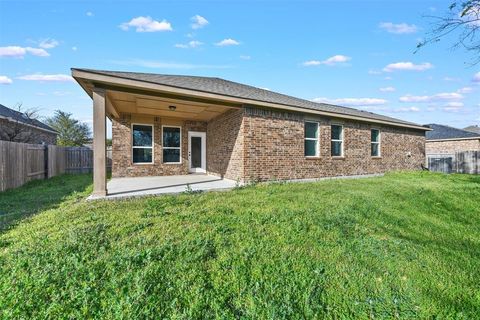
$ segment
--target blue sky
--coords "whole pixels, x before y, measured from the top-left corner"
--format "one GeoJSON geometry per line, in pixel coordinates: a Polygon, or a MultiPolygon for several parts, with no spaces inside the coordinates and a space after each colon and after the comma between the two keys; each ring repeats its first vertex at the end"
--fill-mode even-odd
{"type": "Polygon", "coordinates": [[[12,107],[21,102],[25,108],[38,108],[42,116],[50,116],[57,108],[73,113],[76,118],[91,123],[91,100],[69,76],[72,67],[174,74],[187,74],[219,77],[311,100],[324,101],[363,109],[419,123],[439,123],[459,127],[480,123],[480,67],[465,64],[472,59],[465,51],[451,49],[448,41],[427,47],[414,55],[415,46],[429,28],[430,21],[422,16],[443,14],[451,1],[168,1],[0,1],[0,103],[12,107]]]}

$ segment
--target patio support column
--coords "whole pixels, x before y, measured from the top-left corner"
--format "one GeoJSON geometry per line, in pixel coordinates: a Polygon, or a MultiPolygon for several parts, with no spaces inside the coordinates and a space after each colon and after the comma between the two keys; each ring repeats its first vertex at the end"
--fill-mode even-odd
{"type": "Polygon", "coordinates": [[[93,91],[93,154],[94,158],[93,165],[93,191],[92,196],[96,197],[107,196],[106,179],[106,103],[105,90],[100,88],[94,88],[93,91]]]}

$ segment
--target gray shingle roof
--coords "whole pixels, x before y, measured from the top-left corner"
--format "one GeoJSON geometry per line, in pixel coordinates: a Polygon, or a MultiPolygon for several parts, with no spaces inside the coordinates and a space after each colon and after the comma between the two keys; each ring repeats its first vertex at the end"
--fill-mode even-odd
{"type": "Polygon", "coordinates": [[[466,130],[467,131],[476,133],[480,135],[480,126],[476,125],[472,125],[467,127],[466,127],[462,130],[466,130]]]}
{"type": "Polygon", "coordinates": [[[20,111],[13,110],[1,104],[0,105],[0,117],[4,117],[11,118],[19,122],[20,122],[31,125],[48,130],[52,131],[56,131],[54,129],[47,125],[39,121],[40,120],[26,118],[23,113],[19,112],[20,111]]]}
{"type": "Polygon", "coordinates": [[[319,103],[282,94],[226,80],[220,78],[195,76],[173,75],[156,74],[148,73],[126,72],[85,69],[72,68],[72,70],[83,71],[103,75],[111,76],[128,79],[192,90],[203,92],[219,94],[227,96],[255,100],[261,102],[265,102],[279,104],[307,109],[360,117],[370,119],[386,121],[401,124],[416,126],[422,125],[370,112],[347,107],[322,103],[319,103]]]}
{"type": "Polygon", "coordinates": [[[450,139],[461,138],[471,138],[478,137],[480,140],[480,134],[475,133],[464,130],[451,127],[443,125],[435,124],[429,124],[425,126],[427,126],[434,130],[426,132],[426,140],[450,139]]]}

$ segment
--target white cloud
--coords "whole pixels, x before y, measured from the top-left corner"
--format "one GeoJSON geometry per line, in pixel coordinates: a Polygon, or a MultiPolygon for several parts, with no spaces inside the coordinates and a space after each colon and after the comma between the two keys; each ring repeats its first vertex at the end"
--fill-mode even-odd
{"type": "Polygon", "coordinates": [[[431,63],[427,63],[415,64],[411,62],[398,62],[396,63],[389,64],[383,68],[384,73],[385,72],[389,72],[405,70],[412,71],[424,71],[433,68],[433,66],[431,63]]]}
{"type": "Polygon", "coordinates": [[[473,90],[473,88],[471,87],[464,87],[456,91],[459,93],[462,94],[467,94],[472,92],[473,90]]]}
{"type": "Polygon", "coordinates": [[[445,81],[459,81],[460,79],[452,77],[449,77],[447,76],[442,79],[445,81]]]}
{"type": "Polygon", "coordinates": [[[378,75],[382,73],[381,71],[375,70],[370,70],[369,69],[368,74],[373,75],[378,75]]]}
{"type": "Polygon", "coordinates": [[[250,60],[251,58],[251,56],[247,55],[240,55],[240,59],[245,60],[250,60]]]}
{"type": "Polygon", "coordinates": [[[418,28],[414,25],[412,24],[410,25],[406,23],[395,24],[391,22],[383,22],[379,24],[380,28],[385,30],[390,33],[399,34],[408,34],[417,32],[418,28]]]}
{"type": "Polygon", "coordinates": [[[191,20],[193,22],[191,26],[193,30],[194,29],[199,29],[204,27],[209,24],[209,21],[203,17],[199,15],[196,15],[192,17],[191,20]]]}
{"type": "Polygon", "coordinates": [[[477,82],[480,83],[480,72],[478,72],[473,76],[472,80],[473,82],[477,82]]]}
{"type": "Polygon", "coordinates": [[[59,43],[58,41],[54,39],[51,39],[47,38],[49,39],[44,39],[40,41],[39,46],[41,48],[45,49],[49,49],[54,48],[59,45],[59,43]]]}
{"type": "Polygon", "coordinates": [[[232,67],[228,65],[218,65],[196,64],[180,63],[174,62],[158,61],[154,60],[132,59],[127,60],[110,60],[109,62],[114,64],[126,66],[136,66],[148,68],[163,69],[184,69],[186,70],[191,69],[226,69],[232,67]]]}
{"type": "Polygon", "coordinates": [[[303,64],[303,66],[316,66],[321,65],[321,61],[317,60],[308,60],[310,61],[305,61],[303,64]]]}
{"type": "Polygon", "coordinates": [[[73,50],[71,51],[76,51],[79,49],[75,46],[74,45],[71,49],[73,50]]]}
{"type": "Polygon", "coordinates": [[[399,100],[401,102],[407,102],[426,103],[442,101],[458,101],[463,99],[464,98],[462,94],[455,92],[451,92],[453,93],[441,93],[433,95],[428,96],[428,95],[423,96],[419,96],[407,95],[400,97],[399,100]]]}
{"type": "Polygon", "coordinates": [[[86,15],[90,17],[94,16],[93,12],[89,11],[85,13],[87,14],[86,15]]]}
{"type": "Polygon", "coordinates": [[[181,48],[185,49],[189,48],[188,44],[176,44],[173,46],[177,48],[181,48]]]}
{"type": "Polygon", "coordinates": [[[387,76],[383,79],[386,80],[392,80],[393,78],[389,76],[387,76]]]}
{"type": "Polygon", "coordinates": [[[28,47],[27,46],[26,51],[29,53],[35,56],[46,57],[51,55],[46,51],[46,50],[38,48],[34,48],[28,47]]]}
{"type": "Polygon", "coordinates": [[[388,86],[390,87],[384,87],[378,89],[382,92],[394,92],[396,89],[394,87],[388,86]]]}
{"type": "Polygon", "coordinates": [[[0,84],[6,84],[4,85],[11,84],[13,82],[10,78],[6,76],[0,75],[0,84]]]}
{"type": "Polygon", "coordinates": [[[175,47],[178,48],[182,48],[186,49],[191,48],[195,48],[200,46],[204,44],[203,43],[199,41],[193,40],[185,44],[175,44],[175,47]]]}
{"type": "Polygon", "coordinates": [[[50,56],[49,54],[46,50],[39,48],[26,47],[14,46],[9,46],[5,47],[0,47],[0,57],[6,57],[23,58],[27,53],[36,56],[45,57],[50,56]]]}
{"type": "Polygon", "coordinates": [[[310,60],[303,63],[303,66],[313,66],[324,65],[333,66],[339,64],[343,64],[351,60],[351,58],[347,56],[341,55],[336,55],[331,57],[330,57],[325,60],[321,61],[317,60],[310,60]]]}
{"type": "Polygon", "coordinates": [[[313,101],[316,102],[322,103],[335,104],[349,106],[372,106],[385,105],[388,101],[384,99],[372,98],[344,98],[332,99],[321,97],[319,98],[314,98],[313,101]]]}
{"type": "Polygon", "coordinates": [[[316,66],[321,65],[321,61],[317,60],[308,60],[310,61],[305,61],[303,64],[303,66],[316,66]]]}
{"type": "Polygon", "coordinates": [[[462,109],[464,105],[462,102],[449,102],[443,106],[443,110],[449,112],[456,112],[460,111],[461,107],[462,109]]]}
{"type": "Polygon", "coordinates": [[[397,113],[415,112],[419,112],[421,110],[417,107],[413,106],[409,107],[404,107],[393,109],[392,112],[397,113]]]}
{"type": "Polygon", "coordinates": [[[464,103],[462,102],[450,102],[448,103],[444,106],[449,107],[460,108],[464,106],[464,103]]]}
{"type": "Polygon", "coordinates": [[[217,46],[231,46],[238,45],[241,43],[233,39],[229,38],[227,38],[215,44],[217,46]]]}
{"type": "Polygon", "coordinates": [[[71,94],[70,92],[66,91],[55,91],[54,90],[53,95],[58,96],[66,96],[71,94]]]}
{"type": "Polygon", "coordinates": [[[122,30],[127,31],[130,27],[135,28],[136,32],[150,32],[169,31],[173,30],[170,23],[165,20],[159,21],[154,20],[148,16],[146,17],[140,16],[135,18],[134,18],[128,22],[123,23],[119,26],[122,30]]]}
{"type": "Polygon", "coordinates": [[[70,75],[60,74],[52,74],[48,75],[38,74],[32,74],[30,75],[26,75],[18,77],[18,79],[30,81],[51,82],[74,82],[74,80],[70,75]]]}

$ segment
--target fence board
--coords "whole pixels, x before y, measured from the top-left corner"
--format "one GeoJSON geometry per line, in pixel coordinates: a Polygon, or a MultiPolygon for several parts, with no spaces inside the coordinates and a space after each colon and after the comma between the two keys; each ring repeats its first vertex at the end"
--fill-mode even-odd
{"type": "Polygon", "coordinates": [[[66,150],[66,172],[74,174],[77,173],[89,173],[93,171],[93,152],[90,148],[80,147],[67,147],[66,150]]]}
{"type": "Polygon", "coordinates": [[[61,147],[53,145],[48,145],[48,178],[53,177],[62,174],[66,172],[66,161],[65,156],[66,154],[65,147],[61,147]]]}
{"type": "MultiPolygon", "coordinates": [[[[31,180],[49,178],[66,173],[70,174],[89,173],[93,172],[93,152],[90,148],[84,147],[64,147],[51,145],[47,147],[41,145],[37,145],[5,141],[0,141],[0,192],[9,189],[18,187],[31,180]]],[[[107,170],[111,168],[112,158],[112,153],[111,149],[107,149],[107,170]]]]}
{"type": "Polygon", "coordinates": [[[427,155],[428,163],[429,170],[438,172],[449,173],[480,174],[480,151],[466,151],[464,152],[458,152],[454,154],[450,155],[427,155]]]}
{"type": "Polygon", "coordinates": [[[5,141],[0,141],[0,191],[20,186],[29,181],[43,178],[44,170],[43,160],[45,151],[43,147],[22,143],[17,143],[5,141]]]}

